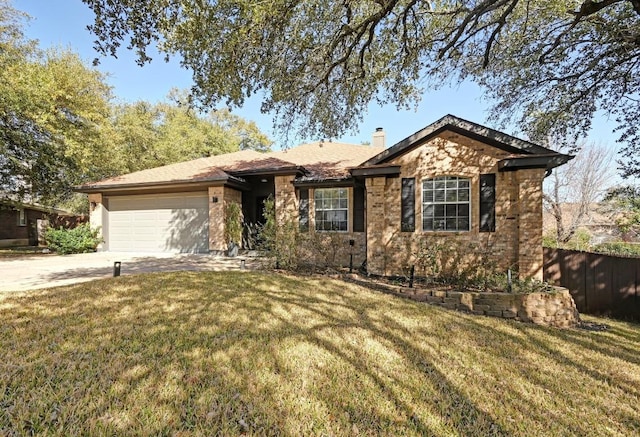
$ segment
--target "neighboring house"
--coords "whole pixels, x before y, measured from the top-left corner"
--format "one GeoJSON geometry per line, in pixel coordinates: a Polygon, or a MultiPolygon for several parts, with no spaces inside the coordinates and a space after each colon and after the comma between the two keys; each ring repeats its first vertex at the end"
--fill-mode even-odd
{"type": "Polygon", "coordinates": [[[38,204],[19,202],[6,198],[0,198],[0,247],[38,245],[38,238],[37,225],[38,221],[47,221],[53,218],[57,219],[62,214],[67,214],[66,211],[50,208],[38,204]]]}
{"type": "Polygon", "coordinates": [[[460,252],[453,261],[457,263],[491,262],[501,268],[514,268],[527,277],[542,277],[542,181],[549,170],[568,161],[571,157],[468,121],[448,115],[387,149],[384,148],[384,131],[375,131],[372,146],[322,142],[306,144],[283,151],[264,153],[244,151],[210,157],[127,174],[78,187],[78,191],[89,193],[92,225],[101,227],[105,243],[101,249],[115,251],[144,251],[221,252],[227,249],[224,239],[224,205],[228,202],[241,203],[246,222],[260,221],[264,199],[271,195],[275,198],[276,221],[296,221],[302,231],[325,238],[338,236],[338,242],[352,252],[357,263],[365,260],[371,274],[394,275],[405,272],[423,246],[456,247],[460,252]]]}

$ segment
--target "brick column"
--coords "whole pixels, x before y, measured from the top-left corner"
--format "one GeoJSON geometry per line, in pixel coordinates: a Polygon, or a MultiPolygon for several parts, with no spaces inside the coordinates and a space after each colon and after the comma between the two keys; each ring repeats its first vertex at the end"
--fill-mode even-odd
{"type": "Polygon", "coordinates": [[[274,181],[275,189],[275,209],[276,221],[279,225],[289,221],[298,219],[298,207],[293,182],[295,178],[295,175],[285,175],[281,176],[276,176],[274,181]]]}
{"type": "Polygon", "coordinates": [[[367,271],[372,274],[381,275],[386,274],[385,249],[385,198],[384,194],[386,179],[385,177],[366,178],[366,214],[367,222],[366,226],[367,254],[367,271]]]}
{"type": "Polygon", "coordinates": [[[219,186],[217,187],[209,187],[208,190],[209,214],[209,251],[218,254],[222,254],[228,249],[224,240],[224,186],[219,186]]]}
{"type": "Polygon", "coordinates": [[[542,220],[542,181],[544,177],[544,169],[526,169],[517,171],[518,197],[518,258],[519,274],[521,278],[533,278],[542,280],[543,276],[542,220]]]}
{"type": "Polygon", "coordinates": [[[233,202],[242,204],[242,195],[241,191],[229,187],[219,186],[217,187],[208,187],[209,217],[209,250],[214,253],[223,254],[228,250],[227,243],[225,239],[225,208],[228,202],[233,202]],[[218,200],[215,203],[213,200],[214,198],[218,200]]]}
{"type": "Polygon", "coordinates": [[[104,251],[108,250],[108,232],[107,211],[104,206],[102,193],[92,193],[88,195],[88,199],[90,207],[90,224],[93,229],[99,229],[98,237],[103,241],[97,246],[97,251],[104,251]]]}

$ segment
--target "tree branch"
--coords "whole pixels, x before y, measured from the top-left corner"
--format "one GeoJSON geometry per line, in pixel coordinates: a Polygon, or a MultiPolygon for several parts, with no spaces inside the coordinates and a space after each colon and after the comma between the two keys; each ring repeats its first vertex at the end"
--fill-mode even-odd
{"type": "Polygon", "coordinates": [[[500,17],[498,21],[496,26],[490,36],[486,44],[485,49],[483,60],[483,68],[488,67],[490,54],[495,39],[502,29],[506,23],[506,19],[511,13],[513,11],[519,0],[512,0],[511,4],[507,8],[500,17]]]}
{"type": "Polygon", "coordinates": [[[549,48],[542,53],[539,59],[539,63],[544,63],[547,56],[559,46],[563,38],[579,24],[584,18],[592,15],[614,4],[624,1],[629,1],[627,0],[604,0],[600,2],[594,2],[591,0],[585,0],[578,11],[569,12],[574,15],[574,19],[556,38],[549,48]]]}

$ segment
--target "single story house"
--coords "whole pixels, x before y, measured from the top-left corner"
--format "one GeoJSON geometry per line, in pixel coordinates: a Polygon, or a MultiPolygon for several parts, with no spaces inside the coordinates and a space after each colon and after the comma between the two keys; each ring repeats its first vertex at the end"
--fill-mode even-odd
{"type": "Polygon", "coordinates": [[[60,215],[69,214],[65,211],[48,207],[34,203],[22,202],[13,199],[9,196],[2,196],[0,199],[0,247],[30,246],[38,244],[38,224],[48,223],[52,219],[57,219],[60,215]]]}
{"type": "Polygon", "coordinates": [[[89,194],[91,223],[102,228],[104,243],[100,250],[121,251],[221,252],[227,249],[224,239],[224,207],[229,202],[240,203],[246,222],[260,222],[263,200],[273,195],[277,222],[295,221],[302,232],[336,241],[358,262],[365,260],[370,274],[399,275],[413,263],[419,262],[430,248],[456,248],[455,263],[493,263],[500,268],[514,268],[527,277],[542,278],[542,180],[551,169],[568,161],[572,157],[454,116],[448,115],[386,149],[384,134],[381,128],[374,133],[371,146],[322,141],[270,153],[243,151],[193,160],[115,177],[82,186],[77,190],[89,194]]]}

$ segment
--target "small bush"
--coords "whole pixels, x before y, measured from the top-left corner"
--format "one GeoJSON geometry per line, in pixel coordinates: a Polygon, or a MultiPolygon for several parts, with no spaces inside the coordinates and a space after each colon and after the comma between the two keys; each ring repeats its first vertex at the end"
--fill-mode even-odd
{"type": "Polygon", "coordinates": [[[45,232],[45,240],[49,248],[54,251],[61,254],[83,253],[94,252],[99,244],[103,241],[98,235],[100,230],[91,228],[89,223],[84,223],[72,229],[56,228],[48,228],[45,232]]]}
{"type": "Polygon", "coordinates": [[[593,249],[594,252],[607,254],[612,255],[620,255],[625,256],[640,257],[640,244],[629,243],[623,242],[611,242],[609,243],[603,243],[596,246],[593,249]]]}

